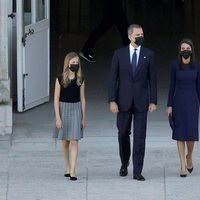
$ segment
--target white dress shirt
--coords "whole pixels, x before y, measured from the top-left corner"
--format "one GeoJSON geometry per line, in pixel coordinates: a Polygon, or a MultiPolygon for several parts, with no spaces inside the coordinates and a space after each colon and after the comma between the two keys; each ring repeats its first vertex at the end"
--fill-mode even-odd
{"type": "MultiPolygon", "coordinates": [[[[132,63],[132,57],[135,50],[135,49],[131,44],[129,45],[130,59],[130,63],[132,63]]],[[[138,63],[140,52],[141,46],[138,46],[136,49],[138,50],[136,52],[137,56],[137,60],[136,64],[138,65],[138,63]]]]}

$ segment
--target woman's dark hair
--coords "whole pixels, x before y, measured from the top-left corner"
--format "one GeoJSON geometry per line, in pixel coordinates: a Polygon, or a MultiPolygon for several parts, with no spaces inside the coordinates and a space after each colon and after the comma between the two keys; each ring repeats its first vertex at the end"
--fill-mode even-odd
{"type": "Polygon", "coordinates": [[[194,68],[195,60],[195,53],[194,46],[192,40],[188,38],[184,38],[184,40],[183,38],[179,44],[178,55],[178,59],[180,66],[181,69],[185,68],[184,67],[184,63],[182,61],[182,56],[180,54],[181,49],[181,45],[184,43],[188,44],[191,48],[192,53],[190,61],[189,65],[190,63],[190,68],[194,69],[192,68],[194,68]]]}

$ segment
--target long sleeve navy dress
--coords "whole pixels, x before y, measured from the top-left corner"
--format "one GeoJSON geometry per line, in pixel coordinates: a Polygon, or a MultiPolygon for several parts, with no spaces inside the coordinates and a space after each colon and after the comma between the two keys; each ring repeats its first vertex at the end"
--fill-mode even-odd
{"type": "Polygon", "coordinates": [[[168,99],[168,106],[172,106],[173,117],[175,126],[172,135],[172,139],[179,141],[198,141],[199,139],[198,125],[199,117],[199,113],[200,91],[200,77],[199,70],[200,66],[199,64],[195,64],[193,69],[191,69],[189,64],[185,65],[183,69],[180,69],[178,60],[171,63],[171,79],[169,92],[168,99]]]}

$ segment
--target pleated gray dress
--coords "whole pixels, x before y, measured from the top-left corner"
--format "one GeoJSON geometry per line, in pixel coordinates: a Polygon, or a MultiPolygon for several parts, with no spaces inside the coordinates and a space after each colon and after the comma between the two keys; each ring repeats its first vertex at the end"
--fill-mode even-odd
{"type": "Polygon", "coordinates": [[[53,138],[57,138],[61,140],[68,140],[66,141],[75,140],[79,140],[84,137],[83,136],[83,130],[81,126],[82,118],[82,112],[80,100],[80,86],[77,85],[76,80],[77,79],[72,80],[70,84],[65,88],[62,85],[62,76],[58,76],[58,80],[61,86],[59,105],[60,116],[62,121],[63,127],[60,129],[55,128],[55,130],[53,134],[53,138]]]}

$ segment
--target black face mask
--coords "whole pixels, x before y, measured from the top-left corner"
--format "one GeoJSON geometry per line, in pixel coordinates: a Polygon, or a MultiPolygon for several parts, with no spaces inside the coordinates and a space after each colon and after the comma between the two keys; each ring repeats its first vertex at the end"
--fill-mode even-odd
{"type": "Polygon", "coordinates": [[[79,68],[79,64],[70,64],[70,70],[73,72],[77,72],[79,68]]]}
{"type": "Polygon", "coordinates": [[[135,44],[138,46],[142,45],[144,42],[144,37],[142,36],[138,37],[136,37],[135,40],[135,44]]]}
{"type": "Polygon", "coordinates": [[[184,51],[180,51],[180,56],[181,56],[186,59],[187,59],[192,55],[192,51],[190,50],[182,50],[184,51]]]}

